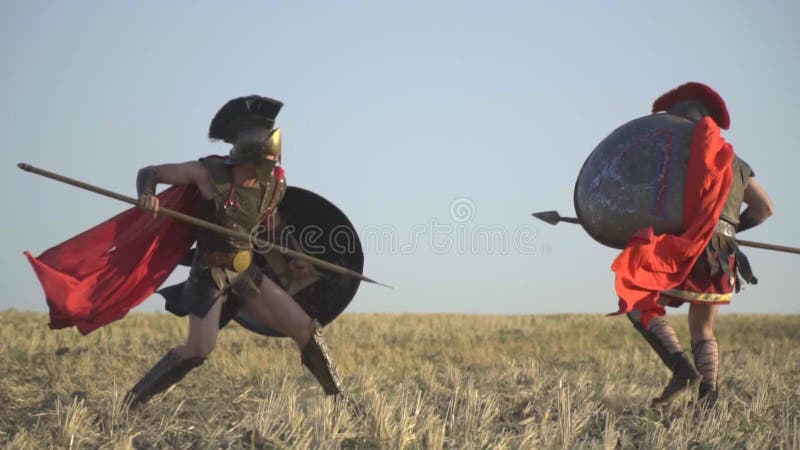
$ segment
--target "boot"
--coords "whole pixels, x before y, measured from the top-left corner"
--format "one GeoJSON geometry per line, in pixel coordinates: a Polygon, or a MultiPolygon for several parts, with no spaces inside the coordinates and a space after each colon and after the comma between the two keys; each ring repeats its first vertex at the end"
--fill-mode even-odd
{"type": "Polygon", "coordinates": [[[716,403],[718,398],[718,391],[716,383],[705,383],[701,382],[699,388],[699,394],[698,403],[701,407],[705,408],[709,408],[713,407],[716,403]]]}
{"type": "Polygon", "coordinates": [[[659,397],[652,400],[653,404],[665,403],[672,400],[683,391],[694,387],[702,378],[691,362],[682,350],[676,334],[669,324],[664,319],[657,317],[651,319],[648,330],[637,320],[628,313],[629,318],[638,332],[639,332],[658,355],[667,368],[672,372],[672,376],[659,397]]]}
{"type": "Polygon", "coordinates": [[[322,387],[326,395],[335,395],[343,393],[339,377],[322,336],[322,328],[315,319],[313,326],[313,330],[311,336],[301,351],[301,358],[302,364],[306,366],[322,387]]]}
{"type": "Polygon", "coordinates": [[[702,381],[699,386],[699,395],[698,399],[700,404],[705,407],[711,407],[716,403],[718,396],[718,377],[719,355],[718,346],[716,340],[711,339],[692,343],[692,352],[695,363],[702,376],[702,381]]]}
{"type": "Polygon", "coordinates": [[[143,377],[126,395],[126,401],[130,401],[132,407],[138,406],[145,403],[153,396],[165,390],[182,379],[186,374],[194,368],[204,363],[205,358],[201,357],[187,358],[182,358],[173,348],[146,373],[143,377]]]}
{"type": "Polygon", "coordinates": [[[652,403],[655,404],[667,403],[671,401],[684,390],[693,389],[701,381],[702,377],[692,364],[687,355],[683,352],[679,352],[670,354],[672,375],[661,395],[657,398],[653,399],[652,403]]]}

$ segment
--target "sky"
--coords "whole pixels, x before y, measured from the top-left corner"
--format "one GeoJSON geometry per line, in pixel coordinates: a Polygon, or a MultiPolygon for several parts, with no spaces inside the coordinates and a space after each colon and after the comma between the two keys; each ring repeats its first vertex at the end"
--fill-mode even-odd
{"type": "MultiPolygon", "coordinates": [[[[740,236],[744,239],[799,246],[796,172],[800,166],[800,83],[800,2],[538,2],[407,1],[185,2],[31,2],[6,2],[0,20],[0,133],[5,147],[0,155],[0,189],[4,194],[3,232],[0,236],[0,309],[47,311],[43,293],[22,251],[39,253],[125,209],[126,205],[18,170],[21,161],[133,196],[139,167],[227,153],[228,146],[207,140],[208,123],[220,106],[233,97],[257,93],[286,103],[277,121],[283,132],[283,162],[289,184],[313,190],[333,202],[347,214],[365,241],[366,275],[395,286],[394,290],[363,284],[348,312],[525,314],[570,312],[607,313],[617,310],[610,265],[619,251],[595,243],[580,227],[563,223],[555,228],[532,219],[530,212],[550,210],[573,216],[572,193],[579,169],[594,147],[618,125],[647,114],[654,98],[685,81],[701,81],[715,88],[727,101],[733,125],[724,135],[755,171],[777,208],[769,222],[740,236]],[[506,238],[509,245],[487,245],[486,233],[506,238]]],[[[761,283],[738,294],[725,313],[800,313],[796,285],[800,256],[753,249],[746,251],[761,283]]],[[[164,302],[154,295],[136,310],[162,311],[164,302]]],[[[187,272],[179,268],[169,281],[179,281],[187,272]]]]}

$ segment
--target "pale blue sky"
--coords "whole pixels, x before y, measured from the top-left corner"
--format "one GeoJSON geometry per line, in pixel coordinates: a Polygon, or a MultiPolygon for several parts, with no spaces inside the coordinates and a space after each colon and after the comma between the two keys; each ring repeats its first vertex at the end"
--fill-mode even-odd
{"type": "MultiPolygon", "coordinates": [[[[533,222],[529,212],[553,209],[573,216],[572,189],[582,163],[597,143],[621,123],[647,113],[654,98],[689,79],[708,83],[724,96],[731,112],[732,128],[725,135],[752,166],[775,202],[777,214],[769,223],[741,236],[746,239],[800,246],[797,175],[800,164],[800,38],[799,2],[366,2],[29,2],[5,2],[0,19],[0,130],[4,147],[0,160],[0,187],[5,197],[3,234],[0,238],[0,309],[46,310],[43,294],[21,251],[40,252],[124,209],[124,205],[17,170],[15,163],[22,161],[132,195],[137,168],[148,164],[189,160],[229,149],[206,139],[209,121],[218,108],[231,97],[253,94],[272,96],[286,102],[278,121],[284,136],[284,163],[290,183],[322,193],[346,212],[359,230],[378,227],[397,229],[399,245],[408,243],[417,225],[436,223],[468,231],[494,224],[509,232],[536,225],[535,254],[460,251],[436,252],[423,238],[415,251],[398,253],[367,247],[366,274],[396,286],[395,291],[364,285],[348,311],[499,313],[608,312],[616,309],[611,263],[617,251],[600,246],[574,225],[549,226],[533,222]],[[450,206],[456,198],[468,198],[475,208],[472,218],[462,224],[451,219],[450,206]]],[[[748,254],[761,283],[736,297],[728,312],[800,312],[796,285],[800,256],[750,250],[748,254]]],[[[161,310],[161,297],[152,297],[140,310],[161,310]]]]}

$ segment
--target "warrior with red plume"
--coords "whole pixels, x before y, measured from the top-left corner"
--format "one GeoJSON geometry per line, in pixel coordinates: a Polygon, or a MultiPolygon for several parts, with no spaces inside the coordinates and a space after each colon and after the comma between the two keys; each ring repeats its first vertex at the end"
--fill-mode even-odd
{"type": "Polygon", "coordinates": [[[675,242],[671,236],[660,242],[656,237],[641,240],[635,235],[614,263],[620,300],[620,312],[624,312],[671,372],[672,376],[661,394],[653,403],[665,403],[691,387],[699,386],[699,398],[702,404],[711,405],[716,401],[718,394],[719,349],[713,330],[713,322],[719,306],[730,303],[734,292],[747,283],[757,283],[747,259],[736,243],[736,234],[762,223],[773,213],[773,206],[767,194],[756,180],[753,169],[734,153],[731,145],[721,138],[720,129],[729,129],[730,119],[724,100],[713,89],[701,83],[689,82],[666,93],[654,101],[652,111],[687,119],[694,124],[686,183],[685,213],[690,204],[716,205],[716,212],[708,208],[694,219],[684,214],[682,241],[675,242]],[[674,330],[663,317],[664,306],[677,307],[685,303],[689,304],[688,320],[690,329],[692,362],[684,351],[674,330]],[[688,257],[675,267],[665,268],[662,273],[674,271],[679,277],[662,284],[652,282],[659,278],[660,263],[667,266],[672,262],[671,248],[678,253],[685,250],[688,257]],[[693,170],[692,158],[701,158],[706,156],[708,164],[705,169],[693,170]],[[720,161],[725,157],[730,158],[730,163],[723,163],[715,175],[712,160],[720,161]],[[695,198],[689,198],[692,184],[697,185],[695,198]],[[696,198],[712,196],[706,204],[696,198]],[[692,230],[708,230],[692,234],[692,230]],[[712,194],[718,185],[718,195],[712,194]],[[748,206],[741,212],[743,204],[748,206]]]}

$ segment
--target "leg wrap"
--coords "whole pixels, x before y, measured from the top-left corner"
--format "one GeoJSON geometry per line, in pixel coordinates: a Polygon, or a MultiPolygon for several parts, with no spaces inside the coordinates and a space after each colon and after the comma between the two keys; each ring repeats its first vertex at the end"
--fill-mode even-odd
{"type": "Polygon", "coordinates": [[[637,320],[628,313],[628,317],[636,329],[645,339],[659,356],[666,366],[672,371],[674,363],[671,355],[675,353],[682,353],[682,348],[675,332],[666,320],[659,317],[653,317],[650,321],[648,330],[637,320]]]}
{"type": "Polygon", "coordinates": [[[685,390],[695,387],[700,381],[702,377],[695,368],[685,353],[681,352],[677,352],[670,355],[672,375],[666,386],[659,397],[653,400],[653,403],[665,403],[671,401],[679,394],[685,390]]]}
{"type": "Polygon", "coordinates": [[[629,314],[628,316],[634,326],[645,339],[672,373],[671,377],[660,396],[652,401],[656,403],[664,403],[670,401],[683,391],[695,385],[700,381],[701,377],[687,356],[683,351],[675,331],[664,319],[657,317],[651,319],[648,330],[637,320],[629,314]]]}
{"type": "Polygon", "coordinates": [[[334,365],[331,359],[326,345],[323,339],[320,325],[314,320],[313,331],[308,341],[301,351],[301,358],[302,364],[306,366],[318,381],[327,395],[333,395],[340,394],[342,391],[340,380],[334,365]]]}
{"type": "Polygon", "coordinates": [[[139,382],[127,393],[126,398],[134,405],[142,404],[146,402],[153,396],[165,390],[182,379],[187,373],[204,362],[205,358],[200,357],[190,358],[182,358],[173,348],[147,372],[139,382]]]}
{"type": "Polygon", "coordinates": [[[712,339],[692,343],[692,351],[695,363],[703,378],[699,388],[699,398],[714,402],[717,396],[717,386],[719,362],[719,356],[718,345],[716,341],[712,339]]]}

